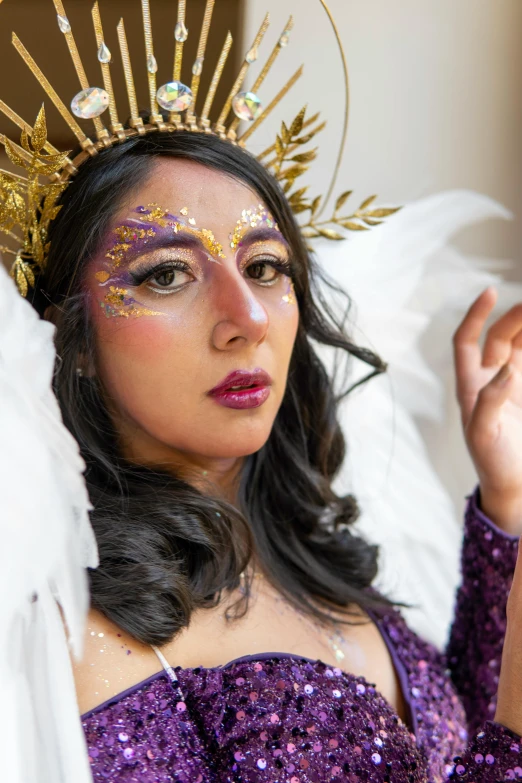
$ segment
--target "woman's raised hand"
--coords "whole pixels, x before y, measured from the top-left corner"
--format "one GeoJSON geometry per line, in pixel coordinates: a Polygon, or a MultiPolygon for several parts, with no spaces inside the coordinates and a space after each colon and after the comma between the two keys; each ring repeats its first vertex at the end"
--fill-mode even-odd
{"type": "Polygon", "coordinates": [[[497,290],[489,286],[472,304],[453,337],[456,378],[456,390],[466,443],[479,477],[481,506],[484,513],[501,528],[512,535],[520,535],[522,531],[522,302],[513,307],[489,328],[482,352],[479,342],[485,323],[497,300],[497,290]]]}

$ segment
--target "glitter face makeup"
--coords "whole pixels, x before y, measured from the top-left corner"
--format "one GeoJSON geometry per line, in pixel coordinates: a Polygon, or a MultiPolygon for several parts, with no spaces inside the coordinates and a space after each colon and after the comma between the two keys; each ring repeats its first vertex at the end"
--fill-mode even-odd
{"type": "Polygon", "coordinates": [[[174,216],[157,204],[149,204],[147,208],[143,207],[137,207],[136,212],[145,215],[147,222],[151,222],[163,227],[172,226],[174,233],[178,233],[182,228],[199,239],[213,258],[225,258],[221,244],[217,241],[213,232],[207,229],[201,229],[196,227],[196,220],[192,217],[186,219],[188,215],[188,209],[184,206],[180,211],[180,216],[174,216]]]}
{"type": "MultiPolygon", "coordinates": [[[[130,293],[123,283],[128,282],[124,275],[119,274],[122,265],[128,258],[131,252],[145,251],[149,240],[157,236],[157,227],[164,229],[171,229],[175,235],[182,230],[199,239],[210,255],[210,261],[225,257],[221,244],[217,241],[213,232],[207,229],[196,228],[196,220],[188,217],[188,207],[181,208],[179,217],[171,214],[158,204],[152,203],[146,207],[138,206],[135,211],[139,218],[130,218],[127,223],[116,228],[113,232],[117,241],[105,254],[105,258],[110,262],[109,268],[96,271],[94,276],[101,288],[112,282],[105,296],[100,305],[107,317],[133,317],[164,315],[165,314],[142,306],[130,293]]],[[[194,266],[194,258],[190,256],[191,262],[194,266]]],[[[183,255],[181,249],[178,255],[183,255]]]]}
{"type": "Polygon", "coordinates": [[[295,291],[294,285],[292,280],[289,280],[287,290],[284,296],[282,297],[282,301],[290,305],[296,304],[295,291]]]}
{"type": "Polygon", "coordinates": [[[240,218],[237,222],[234,232],[229,236],[230,240],[230,247],[234,250],[241,246],[241,243],[245,235],[251,228],[255,228],[262,225],[279,231],[279,228],[273,217],[261,203],[252,208],[243,210],[240,218]]]}
{"type": "Polygon", "coordinates": [[[125,288],[119,288],[114,286],[110,286],[109,291],[105,296],[104,300],[100,304],[107,318],[118,316],[127,318],[131,316],[139,317],[144,316],[162,315],[162,312],[153,311],[140,305],[129,293],[125,288]]]}
{"type": "Polygon", "coordinates": [[[103,386],[124,456],[139,463],[153,466],[180,465],[202,487],[215,480],[214,464],[235,467],[236,461],[259,450],[265,444],[283,400],[293,348],[299,324],[299,307],[282,300],[293,295],[289,282],[295,275],[297,290],[299,266],[298,252],[277,225],[283,218],[274,219],[261,204],[262,197],[240,181],[189,160],[164,158],[152,162],[148,177],[127,196],[113,216],[101,246],[86,265],[84,287],[94,338],[93,370],[103,386]],[[261,367],[273,380],[269,396],[262,405],[242,409],[218,405],[209,392],[234,370],[250,372],[261,367]]]}

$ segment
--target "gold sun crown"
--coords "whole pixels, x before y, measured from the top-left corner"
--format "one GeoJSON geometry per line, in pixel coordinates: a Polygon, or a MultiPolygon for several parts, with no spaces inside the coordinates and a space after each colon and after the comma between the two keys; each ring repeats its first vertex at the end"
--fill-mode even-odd
{"type": "MultiPolygon", "coordinates": [[[[269,14],[265,17],[246,55],[217,121],[212,125],[209,117],[232,43],[230,31],[226,37],[200,115],[196,115],[196,106],[213,12],[216,0],[207,0],[190,87],[181,82],[184,44],[188,37],[185,21],[187,0],[178,0],[178,15],[174,33],[175,45],[172,81],[157,87],[158,66],[154,51],[149,0],[141,0],[150,104],[148,122],[144,121],[139,111],[129,48],[123,19],[117,29],[130,112],[127,128],[121,122],[116,104],[110,68],[112,56],[105,42],[98,2],[93,5],[92,15],[104,88],[90,86],[62,0],[53,0],[59,28],[64,35],[81,87],[68,108],[58,95],[17,35],[13,33],[13,44],[79,142],[82,151],[72,159],[69,152],[61,152],[48,143],[44,107],[40,111],[33,128],[0,99],[0,110],[22,130],[20,145],[0,134],[0,139],[11,162],[26,171],[25,177],[0,169],[0,231],[9,236],[17,249],[0,245],[0,251],[16,255],[11,273],[23,297],[35,283],[35,273],[44,271],[49,248],[48,227],[61,209],[56,203],[81,164],[102,150],[131,138],[153,132],[185,130],[213,134],[243,147],[249,138],[272,112],[301,76],[303,68],[297,70],[267,106],[262,105],[258,93],[282,49],[287,46],[294,20],[291,16],[250,90],[243,89],[249,66],[258,59],[259,49],[269,25],[269,14]],[[84,131],[78,120],[94,120],[95,141],[84,131]],[[237,135],[241,119],[251,123],[244,133],[237,135]],[[109,129],[102,123],[101,116],[108,109],[110,118],[109,129]]],[[[327,220],[318,220],[322,197],[308,198],[307,187],[295,189],[295,181],[306,172],[317,155],[317,149],[302,150],[324,127],[317,114],[307,118],[305,106],[289,126],[283,122],[275,143],[257,157],[280,183],[295,214],[309,212],[308,221],[300,227],[304,236],[340,240],[346,237],[331,225],[355,231],[376,225],[397,209],[372,207],[376,195],[365,200],[353,214],[341,216],[340,212],[351,191],[341,194],[336,201],[333,215],[327,220]]],[[[332,21],[325,2],[320,0],[332,21]]]]}

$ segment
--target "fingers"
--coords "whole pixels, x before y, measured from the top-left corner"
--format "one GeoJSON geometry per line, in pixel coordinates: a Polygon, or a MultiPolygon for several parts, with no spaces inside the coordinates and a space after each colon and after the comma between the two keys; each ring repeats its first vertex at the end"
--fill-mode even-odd
{"type": "Polygon", "coordinates": [[[500,410],[510,395],[514,376],[514,371],[511,364],[507,362],[486,386],[479,392],[476,404],[472,414],[473,430],[480,434],[480,438],[494,438],[498,432],[500,420],[500,410]]]}
{"type": "Polygon", "coordinates": [[[482,367],[499,366],[507,362],[512,358],[513,363],[522,371],[522,303],[518,303],[494,323],[490,328],[485,342],[482,363],[482,367]]]}
{"type": "Polygon", "coordinates": [[[497,292],[495,288],[489,287],[475,300],[468,310],[462,322],[453,337],[454,354],[457,380],[457,394],[459,399],[466,393],[465,380],[474,377],[480,371],[482,356],[479,340],[485,324],[497,301],[497,292]]]}

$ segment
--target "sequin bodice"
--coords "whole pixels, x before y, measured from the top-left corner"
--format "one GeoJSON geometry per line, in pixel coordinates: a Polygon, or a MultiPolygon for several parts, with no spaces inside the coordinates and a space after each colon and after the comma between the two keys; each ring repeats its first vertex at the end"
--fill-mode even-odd
{"type": "Polygon", "coordinates": [[[411,631],[398,612],[392,610],[374,617],[394,659],[408,707],[410,726],[405,725],[371,682],[323,663],[283,653],[267,653],[242,657],[218,668],[174,668],[175,679],[163,670],[82,716],[94,780],[118,783],[327,783],[436,783],[450,779],[478,783],[522,779],[522,738],[494,721],[496,691],[505,627],[505,607],[516,560],[518,539],[499,530],[478,508],[478,487],[467,503],[462,558],[462,575],[449,642],[444,655],[411,631]]]}

